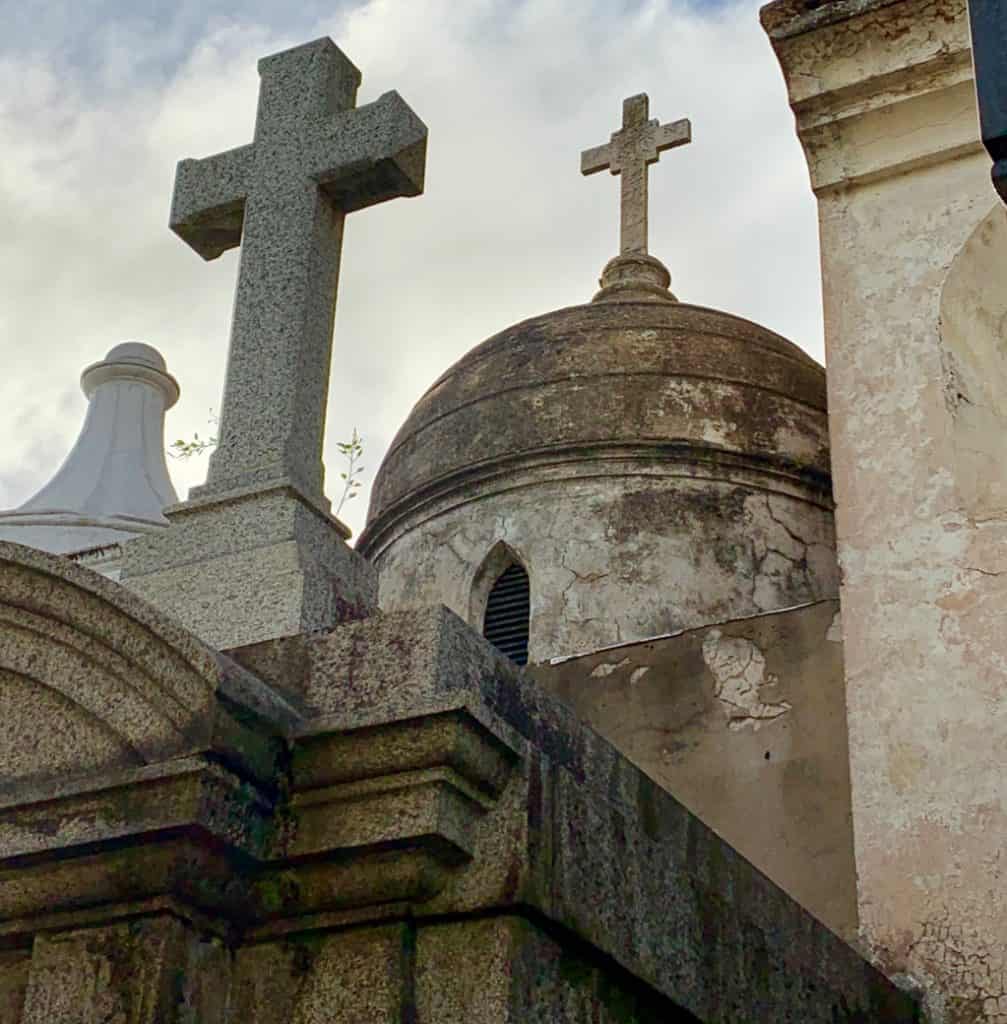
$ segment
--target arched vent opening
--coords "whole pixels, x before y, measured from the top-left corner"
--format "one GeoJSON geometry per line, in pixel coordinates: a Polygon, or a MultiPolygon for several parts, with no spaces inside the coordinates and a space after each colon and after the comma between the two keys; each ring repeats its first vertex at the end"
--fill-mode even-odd
{"type": "Polygon", "coordinates": [[[511,564],[497,579],[490,591],[485,611],[483,632],[486,639],[504,654],[520,665],[526,665],[528,661],[530,617],[530,586],[528,574],[520,564],[511,564]]]}

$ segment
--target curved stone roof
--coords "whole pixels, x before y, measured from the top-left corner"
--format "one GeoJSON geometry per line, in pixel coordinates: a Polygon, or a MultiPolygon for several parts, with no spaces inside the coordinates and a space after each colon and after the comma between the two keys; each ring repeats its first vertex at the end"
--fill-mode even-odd
{"type": "Polygon", "coordinates": [[[440,377],[415,406],[387,453],[373,487],[368,527],[358,545],[366,553],[374,548],[384,527],[423,501],[506,472],[528,459],[551,454],[562,458],[604,457],[604,448],[634,446],[669,455],[675,448],[731,456],[827,485],[829,466],[824,368],[787,340],[750,321],[712,309],[674,301],[596,301],[528,319],[497,334],[471,351],[440,377]]]}

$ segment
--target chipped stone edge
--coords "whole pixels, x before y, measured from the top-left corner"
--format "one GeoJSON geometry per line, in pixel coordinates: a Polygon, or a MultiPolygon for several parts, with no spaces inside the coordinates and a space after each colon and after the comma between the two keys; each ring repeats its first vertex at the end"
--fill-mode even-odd
{"type": "Polygon", "coordinates": [[[769,36],[775,40],[789,39],[829,25],[870,13],[900,3],[905,0],[817,0],[775,0],[761,7],[759,14],[761,24],[769,36]]]}

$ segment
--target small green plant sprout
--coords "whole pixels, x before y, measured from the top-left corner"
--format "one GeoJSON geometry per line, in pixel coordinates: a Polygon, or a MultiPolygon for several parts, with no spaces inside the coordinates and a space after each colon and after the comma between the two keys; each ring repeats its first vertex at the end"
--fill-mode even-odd
{"type": "Polygon", "coordinates": [[[337,449],[345,461],[346,469],[339,474],[344,485],[342,494],[335,511],[337,517],[346,502],[356,497],[361,487],[360,477],[366,468],[359,464],[364,452],[362,439],[354,427],[350,441],[344,442],[337,442],[337,449]]]}
{"type": "MultiPolygon", "coordinates": [[[[347,501],[356,497],[362,486],[360,478],[366,468],[359,464],[364,452],[363,441],[356,428],[353,428],[351,439],[346,442],[337,442],[337,449],[344,460],[346,468],[340,474],[340,478],[343,482],[343,490],[335,510],[337,516],[347,501]]],[[[194,433],[192,439],[177,439],[169,445],[168,452],[169,456],[175,459],[183,460],[202,455],[217,446],[218,437],[215,433],[202,439],[198,433],[194,433]]],[[[214,429],[218,423],[218,419],[211,409],[208,420],[214,429]]]]}
{"type": "Polygon", "coordinates": [[[196,432],[191,440],[178,439],[169,446],[169,457],[183,460],[202,454],[216,445],[216,438],[212,437],[204,439],[196,432]]]}
{"type": "MultiPolygon", "coordinates": [[[[198,433],[194,433],[192,440],[177,439],[169,445],[168,454],[175,459],[185,460],[194,456],[198,456],[216,447],[219,438],[215,434],[203,439],[198,433]]],[[[208,416],[208,421],[214,429],[217,425],[219,420],[211,409],[208,416]]]]}

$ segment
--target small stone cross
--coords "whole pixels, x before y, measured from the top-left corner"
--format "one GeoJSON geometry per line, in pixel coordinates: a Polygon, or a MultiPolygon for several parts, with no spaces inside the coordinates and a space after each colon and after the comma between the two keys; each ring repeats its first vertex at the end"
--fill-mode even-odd
{"type": "Polygon", "coordinates": [[[355,110],[360,72],[327,37],[262,59],[258,66],[261,82],[253,143],[200,160],[183,160],[178,164],[170,223],[173,230],[208,261],[240,243],[241,252],[217,451],[212,455],[206,484],[193,490],[190,498],[249,488],[290,486],[324,509],[322,451],[344,214],[396,197],[418,195],[423,191],[427,128],[395,91],[355,110]]]}
{"type": "Polygon", "coordinates": [[[661,126],[657,119],[649,120],[649,100],[647,94],[639,94],[623,101],[623,128],[612,135],[609,143],[584,151],[581,158],[582,174],[589,175],[608,168],[613,175],[621,175],[621,253],[646,254],[648,233],[648,165],[657,162],[662,151],[691,143],[691,124],[688,118],[661,126]]]}

